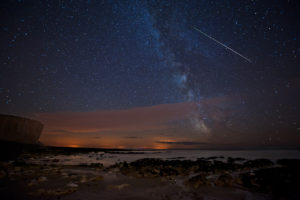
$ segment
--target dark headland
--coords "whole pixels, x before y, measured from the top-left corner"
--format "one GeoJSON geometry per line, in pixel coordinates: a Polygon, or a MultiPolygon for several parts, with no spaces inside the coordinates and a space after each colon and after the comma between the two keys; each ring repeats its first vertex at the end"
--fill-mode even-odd
{"type": "Polygon", "coordinates": [[[39,139],[42,132],[43,126],[41,122],[34,120],[26,118],[16,116],[8,115],[0,115],[0,156],[1,160],[5,160],[14,158],[18,155],[24,150],[28,149],[33,148],[39,145],[39,139]]]}

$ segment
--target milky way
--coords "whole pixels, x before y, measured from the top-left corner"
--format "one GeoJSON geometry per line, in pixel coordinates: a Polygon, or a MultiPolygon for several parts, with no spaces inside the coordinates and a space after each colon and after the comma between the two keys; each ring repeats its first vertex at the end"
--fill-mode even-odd
{"type": "Polygon", "coordinates": [[[142,1],[30,1],[2,1],[0,13],[1,21],[0,40],[1,44],[0,93],[0,109],[2,113],[32,116],[37,113],[68,112],[85,112],[126,109],[184,102],[195,102],[198,106],[189,115],[190,122],[175,122],[184,127],[188,125],[204,134],[219,132],[214,129],[222,124],[234,132],[250,132],[255,128],[267,133],[264,138],[281,141],[285,132],[299,133],[299,82],[300,78],[299,61],[300,44],[299,39],[299,1],[220,1],[191,0],[185,1],[160,1],[156,0],[142,1]],[[229,109],[234,113],[218,119],[218,125],[211,116],[211,111],[199,102],[209,99],[221,99],[223,98],[235,99],[218,105],[218,112],[227,113],[229,109]],[[220,45],[200,36],[192,27],[200,27],[203,32],[212,34],[226,45],[250,58],[252,63],[246,62],[238,56],[234,56],[220,45]]]}

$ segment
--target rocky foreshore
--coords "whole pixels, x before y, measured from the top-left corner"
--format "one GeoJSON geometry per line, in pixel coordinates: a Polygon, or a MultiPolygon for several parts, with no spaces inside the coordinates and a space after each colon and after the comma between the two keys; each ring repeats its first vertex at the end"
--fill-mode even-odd
{"type": "Polygon", "coordinates": [[[0,163],[0,199],[96,199],[100,196],[104,199],[204,199],[208,197],[216,199],[299,199],[300,195],[299,189],[300,167],[300,160],[292,159],[283,159],[279,160],[275,163],[267,159],[262,159],[248,160],[241,158],[233,158],[229,157],[226,161],[221,161],[216,158],[200,158],[194,161],[190,160],[166,160],[151,158],[140,159],[132,162],[121,162],[108,166],[103,166],[101,162],[93,163],[83,163],[76,165],[61,165],[59,159],[44,159],[44,164],[34,164],[33,160],[37,158],[37,154],[27,154],[14,161],[0,163]],[[118,198],[122,195],[127,198],[118,198]]]}
{"type": "Polygon", "coordinates": [[[118,171],[124,175],[137,177],[140,178],[155,178],[159,177],[174,180],[178,177],[186,177],[184,182],[185,186],[196,189],[202,186],[209,186],[213,187],[217,186],[228,187],[235,187],[242,188],[247,190],[256,191],[282,196],[288,195],[292,193],[297,193],[300,174],[300,160],[284,159],[278,160],[276,164],[267,159],[259,159],[246,161],[243,163],[236,163],[235,160],[239,160],[241,159],[228,158],[227,162],[202,158],[201,158],[196,161],[185,160],[181,161],[177,160],[143,159],[128,163],[125,162],[114,165],[105,170],[114,170],[118,171]]]}

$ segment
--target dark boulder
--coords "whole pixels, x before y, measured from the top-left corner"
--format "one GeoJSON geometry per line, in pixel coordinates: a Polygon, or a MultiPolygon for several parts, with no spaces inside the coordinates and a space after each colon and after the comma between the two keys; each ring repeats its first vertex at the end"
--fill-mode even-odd
{"type": "Polygon", "coordinates": [[[209,183],[209,181],[207,180],[205,175],[204,174],[200,174],[200,175],[195,176],[186,181],[185,184],[186,186],[196,189],[202,186],[210,184],[209,183]]]}
{"type": "Polygon", "coordinates": [[[233,177],[231,175],[227,174],[223,174],[219,176],[215,183],[216,186],[232,186],[232,185],[234,181],[233,177]]]}
{"type": "Polygon", "coordinates": [[[241,174],[240,177],[242,186],[250,189],[260,191],[258,192],[269,193],[279,198],[288,199],[299,199],[300,195],[299,189],[299,185],[300,173],[298,168],[280,167],[273,168],[266,168],[253,171],[255,172],[241,174]]]}
{"type": "Polygon", "coordinates": [[[256,168],[265,167],[272,166],[273,164],[273,162],[267,159],[256,159],[254,160],[250,160],[244,163],[244,167],[247,168],[256,168]]]}
{"type": "Polygon", "coordinates": [[[281,159],[277,161],[277,164],[287,167],[292,168],[296,168],[300,169],[300,159],[281,159]]]}

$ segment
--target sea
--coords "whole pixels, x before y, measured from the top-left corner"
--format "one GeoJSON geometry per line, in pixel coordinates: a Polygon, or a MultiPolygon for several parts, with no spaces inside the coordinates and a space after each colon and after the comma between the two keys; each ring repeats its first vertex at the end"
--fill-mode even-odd
{"type": "Polygon", "coordinates": [[[47,154],[46,156],[36,157],[29,157],[27,160],[28,163],[39,164],[43,164],[54,163],[60,165],[87,165],[91,164],[100,163],[105,166],[109,166],[119,162],[131,162],[139,159],[148,158],[154,158],[166,160],[196,160],[200,158],[210,158],[216,160],[226,161],[229,157],[236,158],[243,158],[246,160],[250,160],[263,158],[268,159],[276,163],[277,160],[282,159],[300,159],[300,150],[153,150],[121,151],[115,150],[113,151],[93,151],[86,153],[79,153],[68,155],[47,154]]]}

